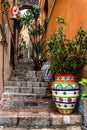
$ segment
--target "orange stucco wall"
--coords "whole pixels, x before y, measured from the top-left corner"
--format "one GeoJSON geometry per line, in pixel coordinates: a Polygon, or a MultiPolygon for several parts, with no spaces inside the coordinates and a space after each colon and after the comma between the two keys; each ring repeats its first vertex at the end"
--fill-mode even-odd
{"type": "MultiPolygon", "coordinates": [[[[7,47],[7,53],[6,50],[4,50],[4,80],[6,85],[6,82],[7,82],[8,78],[10,77],[12,71],[12,66],[10,65],[10,38],[11,38],[11,34],[10,34],[10,31],[8,26],[8,30],[7,30],[7,43],[8,43],[8,47],[7,47]]],[[[2,79],[3,49],[2,49],[2,45],[0,44],[0,99],[3,91],[3,79],[2,79]]],[[[1,18],[2,18],[2,13],[1,10],[0,10],[0,24],[2,24],[2,19],[1,18]]],[[[8,22],[6,20],[4,21],[6,23],[8,22]]],[[[1,38],[1,33],[0,33],[0,38],[1,38]]],[[[0,0],[1,3],[1,0],[0,0]]],[[[1,8],[0,9],[1,9],[1,8]]]]}
{"type": "MultiPolygon", "coordinates": [[[[48,39],[51,33],[52,32],[56,30],[57,28],[57,23],[55,21],[55,17],[58,16],[64,16],[65,19],[67,23],[66,28],[65,27],[66,31],[67,37],[72,38],[75,34],[78,28],[81,26],[85,28],[87,31],[87,12],[86,14],[87,10],[87,0],[80,0],[82,1],[78,0],[56,0],[55,5],[49,20],[47,32],[46,39],[48,39]]],[[[50,7],[50,4],[49,5],[50,7]]]]}
{"type": "Polygon", "coordinates": [[[52,6],[54,0],[48,0],[48,15],[50,15],[50,13],[52,6]]]}
{"type": "MultiPolygon", "coordinates": [[[[55,31],[57,30],[57,23],[55,21],[55,17],[58,16],[64,16],[65,20],[66,20],[67,24],[65,27],[66,32],[65,30],[65,32],[68,38],[72,39],[73,35],[74,37],[79,27],[81,27],[85,28],[86,32],[87,30],[87,12],[86,14],[87,10],[87,0],[54,0],[55,2],[55,4],[51,14],[49,18],[49,20],[46,32],[44,35],[44,39],[48,39],[50,38],[50,34],[55,31]]],[[[87,78],[87,67],[85,67],[82,75],[83,76],[87,78]]],[[[50,8],[48,9],[52,8],[50,6],[50,2],[49,5],[50,8]]]]}

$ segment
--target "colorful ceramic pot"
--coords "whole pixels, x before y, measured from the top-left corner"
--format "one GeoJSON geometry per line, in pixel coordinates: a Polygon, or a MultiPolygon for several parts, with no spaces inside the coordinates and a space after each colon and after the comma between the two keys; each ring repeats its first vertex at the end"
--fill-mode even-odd
{"type": "Polygon", "coordinates": [[[52,93],[53,99],[59,112],[59,113],[66,114],[70,114],[72,113],[74,109],[79,96],[79,84],[76,82],[75,77],[73,74],[61,74],[63,75],[59,74],[56,74],[55,76],[55,80],[52,84],[52,93]]]}
{"type": "Polygon", "coordinates": [[[50,66],[50,62],[48,61],[44,63],[41,69],[44,81],[48,81],[52,80],[52,75],[50,69],[49,71],[50,66]]]}

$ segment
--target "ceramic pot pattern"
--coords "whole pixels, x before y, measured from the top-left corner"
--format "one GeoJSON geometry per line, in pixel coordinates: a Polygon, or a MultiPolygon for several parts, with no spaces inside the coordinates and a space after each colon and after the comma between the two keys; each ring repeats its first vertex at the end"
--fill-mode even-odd
{"type": "Polygon", "coordinates": [[[65,74],[59,75],[61,74],[56,74],[55,76],[55,80],[52,84],[52,93],[53,99],[56,105],[56,108],[57,106],[59,112],[63,114],[70,114],[72,113],[74,109],[79,96],[79,84],[76,82],[75,77],[73,74],[65,74]]]}
{"type": "Polygon", "coordinates": [[[50,66],[50,62],[48,61],[44,63],[41,69],[44,81],[48,81],[52,80],[52,75],[50,69],[49,71],[50,66]]]}

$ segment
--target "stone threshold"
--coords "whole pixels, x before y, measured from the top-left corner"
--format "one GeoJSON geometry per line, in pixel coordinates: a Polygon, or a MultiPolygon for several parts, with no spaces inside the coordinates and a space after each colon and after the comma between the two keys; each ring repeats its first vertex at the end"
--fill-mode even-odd
{"type": "Polygon", "coordinates": [[[11,127],[9,128],[5,128],[2,126],[1,125],[0,130],[82,130],[80,126],[71,126],[73,127],[70,126],[64,129],[65,128],[42,128],[38,129],[26,128],[15,128],[11,127]]]}
{"type": "Polygon", "coordinates": [[[59,112],[48,111],[50,112],[46,111],[38,111],[22,112],[7,112],[4,111],[0,112],[0,126],[16,126],[24,128],[31,127],[37,127],[37,126],[42,128],[44,127],[48,128],[46,127],[58,127],[56,128],[60,127],[61,128],[63,126],[82,126],[82,116],[80,114],[76,113],[74,113],[70,115],[64,115],[57,113],[59,112]]]}
{"type": "Polygon", "coordinates": [[[1,112],[19,112],[17,113],[22,112],[29,112],[36,113],[43,112],[47,112],[51,113],[51,112],[55,113],[57,111],[50,109],[36,109],[38,110],[34,109],[15,109],[11,110],[7,109],[6,110],[2,109],[1,112]]]}

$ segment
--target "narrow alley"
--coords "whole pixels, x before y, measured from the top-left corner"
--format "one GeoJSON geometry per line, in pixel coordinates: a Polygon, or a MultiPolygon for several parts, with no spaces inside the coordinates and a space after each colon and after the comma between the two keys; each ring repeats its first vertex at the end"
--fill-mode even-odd
{"type": "Polygon", "coordinates": [[[76,1],[70,0],[0,0],[0,64],[0,130],[87,130],[87,73],[87,17],[86,13],[87,9],[87,0],[81,0],[83,1],[75,0],[76,1]]]}

